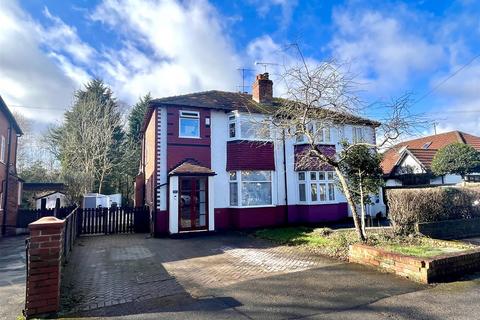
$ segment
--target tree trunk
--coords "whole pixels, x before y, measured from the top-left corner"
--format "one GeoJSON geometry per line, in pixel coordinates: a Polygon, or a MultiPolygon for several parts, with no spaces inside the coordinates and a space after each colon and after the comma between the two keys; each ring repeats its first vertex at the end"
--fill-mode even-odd
{"type": "Polygon", "coordinates": [[[354,222],[355,227],[359,240],[365,243],[366,239],[364,232],[363,232],[360,224],[360,220],[357,211],[357,209],[354,202],[350,192],[346,181],[343,175],[337,167],[334,167],[335,171],[339,180],[348,203],[352,212],[352,215],[354,222]]]}
{"type": "Polygon", "coordinates": [[[361,226],[362,232],[366,238],[365,214],[365,210],[363,188],[362,181],[362,177],[361,173],[359,173],[360,181],[360,195],[361,213],[361,226]]]}

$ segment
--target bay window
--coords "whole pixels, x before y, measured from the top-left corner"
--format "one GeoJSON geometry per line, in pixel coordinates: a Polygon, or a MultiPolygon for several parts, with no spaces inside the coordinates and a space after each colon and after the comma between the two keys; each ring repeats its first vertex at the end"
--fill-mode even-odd
{"type": "MultiPolygon", "coordinates": [[[[319,122],[309,122],[307,125],[307,129],[308,131],[313,137],[315,139],[316,143],[331,143],[331,128],[319,122]]],[[[299,143],[307,143],[308,141],[307,137],[304,135],[300,133],[296,135],[296,142],[299,143]]]]}
{"type": "Polygon", "coordinates": [[[180,111],[179,124],[179,137],[184,138],[200,138],[200,117],[199,112],[193,111],[180,111]]]}
{"type": "Polygon", "coordinates": [[[333,171],[312,171],[308,172],[298,172],[298,196],[299,202],[308,203],[318,203],[331,202],[336,200],[335,192],[335,180],[333,171]]]}
{"type": "Polygon", "coordinates": [[[271,205],[273,204],[272,197],[272,171],[230,171],[230,206],[239,206],[243,207],[256,206],[271,205]]]}
{"type": "Polygon", "coordinates": [[[250,115],[246,114],[241,114],[237,112],[233,112],[229,117],[229,138],[233,140],[233,139],[244,140],[271,140],[270,131],[263,122],[263,118],[255,118],[250,115]]]}
{"type": "Polygon", "coordinates": [[[353,127],[352,130],[352,143],[357,143],[364,142],[364,132],[363,128],[359,127],[353,127]]]}

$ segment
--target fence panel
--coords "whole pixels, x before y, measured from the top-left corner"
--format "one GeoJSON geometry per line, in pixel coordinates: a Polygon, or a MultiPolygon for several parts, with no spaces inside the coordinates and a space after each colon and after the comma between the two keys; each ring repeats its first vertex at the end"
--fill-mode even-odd
{"type": "Polygon", "coordinates": [[[79,209],[77,214],[76,221],[81,224],[76,226],[77,230],[81,230],[81,234],[89,235],[100,234],[116,234],[121,233],[148,232],[150,226],[149,217],[150,219],[148,208],[115,207],[111,208],[79,209]]]}

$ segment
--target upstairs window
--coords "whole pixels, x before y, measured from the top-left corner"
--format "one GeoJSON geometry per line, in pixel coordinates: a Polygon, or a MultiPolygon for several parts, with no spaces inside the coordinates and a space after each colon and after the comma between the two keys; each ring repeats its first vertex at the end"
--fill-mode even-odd
{"type": "Polygon", "coordinates": [[[271,140],[271,134],[270,129],[261,117],[252,117],[251,115],[241,114],[235,112],[229,116],[229,125],[228,129],[229,139],[247,140],[260,141],[267,141],[271,140]]]}
{"type": "MultiPolygon", "coordinates": [[[[326,144],[331,143],[331,128],[328,126],[323,125],[319,122],[311,122],[307,124],[307,129],[313,137],[315,139],[316,143],[320,143],[320,144],[324,143],[326,144]]],[[[308,141],[307,137],[304,135],[300,133],[296,135],[296,142],[299,143],[307,143],[308,141]]]]}
{"type": "Polygon", "coordinates": [[[364,132],[363,128],[359,127],[353,127],[352,130],[352,141],[353,143],[357,143],[364,142],[365,141],[364,132]]]}
{"type": "Polygon", "coordinates": [[[179,136],[182,138],[200,138],[200,117],[199,112],[191,111],[180,111],[179,126],[179,136]]]}
{"type": "Polygon", "coordinates": [[[0,147],[0,162],[5,163],[6,144],[5,137],[3,136],[1,136],[0,147]]]}

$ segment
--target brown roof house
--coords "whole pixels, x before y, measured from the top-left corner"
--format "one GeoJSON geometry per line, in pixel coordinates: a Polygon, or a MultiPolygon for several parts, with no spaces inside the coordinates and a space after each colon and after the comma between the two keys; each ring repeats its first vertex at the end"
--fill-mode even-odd
{"type": "MultiPolygon", "coordinates": [[[[461,182],[462,178],[458,175],[446,175],[438,177],[431,174],[431,164],[434,157],[439,149],[453,143],[458,142],[471,145],[480,152],[480,137],[469,134],[459,131],[453,131],[429,136],[402,142],[396,145],[385,152],[382,167],[386,180],[386,186],[419,185],[438,185],[455,184],[461,182]]],[[[466,180],[475,181],[480,179],[480,175],[476,174],[466,175],[466,180]]]]}
{"type": "Polygon", "coordinates": [[[21,200],[21,182],[17,175],[16,168],[17,140],[22,135],[22,131],[19,126],[14,117],[3,100],[0,95],[0,236],[11,235],[15,234],[16,228],[17,211],[21,200]]]}

